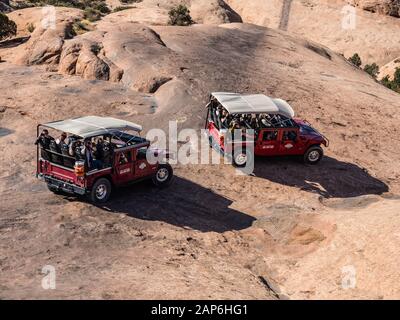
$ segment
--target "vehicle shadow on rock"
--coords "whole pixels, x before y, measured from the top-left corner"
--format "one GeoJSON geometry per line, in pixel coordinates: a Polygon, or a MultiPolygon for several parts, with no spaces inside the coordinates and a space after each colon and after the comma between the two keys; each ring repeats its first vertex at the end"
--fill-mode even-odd
{"type": "Polygon", "coordinates": [[[353,197],[371,194],[381,194],[389,190],[388,186],[383,182],[369,174],[367,170],[352,163],[344,162],[326,156],[316,165],[306,165],[295,160],[289,157],[278,158],[257,158],[255,162],[255,167],[254,172],[255,176],[267,179],[274,182],[284,185],[296,187],[306,191],[317,193],[324,197],[328,198],[332,197],[343,198],[353,197]]]}
{"type": "Polygon", "coordinates": [[[210,190],[183,178],[175,176],[170,186],[166,188],[160,189],[152,186],[150,182],[144,182],[115,190],[109,202],[103,208],[118,213],[122,213],[135,218],[154,221],[162,221],[175,226],[186,227],[204,232],[208,232],[212,231],[221,233],[227,231],[244,229],[251,226],[255,218],[239,211],[230,208],[232,201],[210,190]]]}

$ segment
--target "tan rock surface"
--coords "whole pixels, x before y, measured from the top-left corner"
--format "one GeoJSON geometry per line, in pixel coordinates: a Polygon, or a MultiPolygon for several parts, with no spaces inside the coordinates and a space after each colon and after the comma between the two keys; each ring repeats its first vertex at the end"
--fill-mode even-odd
{"type": "Polygon", "coordinates": [[[264,26],[285,30],[320,43],[339,53],[345,54],[345,58],[357,53],[361,56],[363,63],[376,63],[381,66],[400,56],[400,32],[400,19],[393,17],[375,14],[358,8],[354,8],[355,16],[355,29],[346,20],[353,12],[351,8],[345,7],[347,1],[337,0],[309,0],[305,1],[295,0],[251,0],[247,1],[237,0],[227,0],[226,2],[237,12],[241,15],[244,22],[253,23],[264,26]]]}
{"type": "Polygon", "coordinates": [[[169,21],[168,13],[170,9],[180,4],[185,4],[190,11],[190,15],[196,23],[209,24],[218,24],[232,22],[241,22],[240,16],[228,6],[224,0],[143,0],[142,2],[131,4],[133,8],[117,12],[107,16],[100,24],[106,23],[135,22],[153,25],[167,25],[169,21]]]}
{"type": "MultiPolygon", "coordinates": [[[[395,146],[399,145],[400,96],[385,88],[330,49],[286,32],[247,24],[197,25],[190,27],[147,26],[125,20],[113,25],[99,23],[97,30],[65,41],[60,56],[60,73],[45,71],[45,66],[17,66],[8,61],[0,64],[0,190],[0,298],[104,298],[266,299],[285,298],[399,298],[398,238],[400,177],[398,166],[400,152],[395,146]],[[307,119],[331,140],[325,157],[318,166],[306,166],[294,159],[256,159],[254,175],[238,175],[231,165],[175,165],[176,179],[171,187],[161,190],[144,183],[116,191],[110,203],[99,208],[77,198],[54,196],[35,177],[35,137],[37,123],[86,115],[108,115],[141,123],[147,131],[153,128],[167,129],[171,120],[180,128],[203,129],[207,97],[213,91],[258,92],[288,100],[296,111],[298,117],[307,119]],[[124,73],[120,82],[84,79],[86,70],[94,77],[100,60],[124,73]],[[57,273],[57,290],[43,290],[40,285],[44,265],[54,265],[57,273]],[[356,286],[345,290],[343,268],[351,266],[356,271],[356,286]]],[[[19,51],[21,46],[0,49],[0,54],[19,51]]]]}

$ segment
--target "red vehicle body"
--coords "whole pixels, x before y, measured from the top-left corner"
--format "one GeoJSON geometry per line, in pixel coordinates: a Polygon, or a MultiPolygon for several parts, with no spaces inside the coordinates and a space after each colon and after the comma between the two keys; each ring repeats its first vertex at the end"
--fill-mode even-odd
{"type": "MultiPolygon", "coordinates": [[[[247,135],[247,139],[243,138],[238,140],[232,137],[227,128],[220,124],[216,110],[225,106],[214,95],[223,99],[224,95],[229,97],[230,94],[225,93],[221,94],[212,94],[210,103],[207,106],[207,118],[205,126],[207,130],[211,146],[219,150],[224,154],[231,156],[234,164],[238,166],[243,166],[253,155],[260,156],[280,156],[293,155],[302,156],[305,162],[311,164],[315,164],[319,162],[324,154],[321,145],[328,147],[329,143],[328,139],[311,126],[307,121],[288,117],[279,113],[275,113],[270,119],[279,114],[279,121],[264,127],[260,127],[252,128],[250,125],[247,129],[253,130],[254,134],[247,135]],[[238,142],[241,147],[236,153],[234,147],[238,142]],[[251,145],[254,154],[248,153],[249,145],[251,145]]],[[[260,105],[256,108],[249,108],[249,98],[245,98],[246,106],[240,108],[238,113],[229,114],[230,118],[235,118],[239,113],[243,118],[243,115],[253,115],[254,119],[258,119],[261,110],[266,114],[269,110],[276,110],[272,108],[263,108],[260,105]]],[[[231,103],[237,97],[243,97],[232,93],[231,103]]],[[[225,104],[228,108],[230,104],[225,104]]]]}
{"type": "MultiPolygon", "coordinates": [[[[161,150],[155,150],[149,149],[150,142],[143,138],[120,131],[112,127],[105,128],[103,126],[102,130],[94,132],[93,136],[85,132],[85,139],[101,137],[106,145],[112,146],[108,163],[103,168],[91,170],[76,167],[77,161],[74,157],[47,149],[47,150],[38,145],[37,168],[37,177],[47,183],[49,190],[55,193],[63,192],[72,194],[83,195],[88,195],[91,201],[96,202],[107,202],[113,188],[148,179],[152,179],[154,184],[158,186],[163,186],[169,184],[173,175],[173,171],[170,165],[165,162],[159,162],[151,163],[147,160],[147,156],[150,151],[156,158],[163,152],[166,158],[169,156],[161,150]]],[[[65,129],[71,123],[84,120],[84,118],[66,120],[64,125],[58,125],[63,122],[50,123],[42,125],[38,125],[38,135],[41,127],[58,129],[58,127],[62,127],[64,132],[69,132],[65,129]]],[[[95,122],[99,120],[110,119],[115,122],[122,121],[117,119],[94,117],[85,117],[85,121],[95,122]]]]}

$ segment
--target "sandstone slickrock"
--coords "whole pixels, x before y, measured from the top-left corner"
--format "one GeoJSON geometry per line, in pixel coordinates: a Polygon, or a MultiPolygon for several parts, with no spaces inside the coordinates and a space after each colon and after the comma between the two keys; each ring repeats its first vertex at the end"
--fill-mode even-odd
{"type": "MultiPolygon", "coordinates": [[[[302,1],[280,0],[251,0],[247,1],[239,0],[225,0],[242,17],[243,21],[272,28],[281,29],[307,38],[324,45],[346,57],[350,57],[355,53],[359,54],[365,64],[376,63],[381,66],[400,56],[400,32],[400,19],[368,12],[358,7],[351,7],[347,0],[306,0],[302,1]]],[[[386,1],[378,1],[382,4],[386,1]]]]}
{"type": "Polygon", "coordinates": [[[31,65],[34,64],[58,64],[65,39],[70,39],[74,36],[73,23],[82,18],[82,11],[75,9],[63,8],[54,10],[54,18],[51,11],[45,11],[41,8],[28,8],[12,12],[9,16],[12,20],[16,22],[18,30],[18,35],[22,36],[28,34],[27,25],[32,24],[35,30],[30,35],[30,39],[25,43],[16,49],[12,59],[15,63],[31,65]]]}
{"type": "Polygon", "coordinates": [[[168,13],[170,9],[180,4],[185,4],[190,11],[190,15],[196,23],[209,24],[217,24],[233,22],[242,22],[241,17],[223,0],[144,0],[141,2],[134,4],[133,8],[111,14],[105,17],[101,23],[132,22],[142,23],[148,25],[167,25],[169,21],[168,13]]]}
{"type": "MultiPolygon", "coordinates": [[[[60,73],[47,71],[43,66],[17,66],[8,61],[0,64],[0,125],[0,239],[1,247],[0,298],[60,299],[64,298],[221,299],[273,299],[284,295],[300,299],[379,298],[399,299],[399,198],[386,193],[400,193],[399,151],[400,96],[379,84],[330,48],[288,32],[248,24],[196,25],[189,27],[153,26],[117,19],[113,24],[100,22],[95,30],[65,41],[60,55],[60,73]],[[35,178],[36,148],[33,144],[38,123],[93,114],[121,118],[143,124],[144,134],[152,129],[162,129],[167,133],[170,125],[200,133],[206,114],[204,107],[211,91],[227,91],[261,93],[289,100],[299,118],[307,119],[331,141],[325,157],[318,166],[306,166],[292,159],[257,159],[253,176],[238,175],[233,167],[222,163],[211,165],[175,165],[176,179],[170,188],[158,190],[145,183],[119,190],[107,206],[97,207],[77,199],[54,196],[35,178]],[[43,290],[40,286],[43,276],[38,270],[49,263],[57,269],[57,290],[43,290]],[[344,267],[351,266],[357,271],[357,287],[345,291],[341,282],[344,267]],[[104,62],[108,66],[108,80],[121,77],[120,83],[82,79],[107,77],[104,62]]],[[[21,50],[21,45],[11,48],[0,48],[0,54],[9,56],[21,50]]]]}

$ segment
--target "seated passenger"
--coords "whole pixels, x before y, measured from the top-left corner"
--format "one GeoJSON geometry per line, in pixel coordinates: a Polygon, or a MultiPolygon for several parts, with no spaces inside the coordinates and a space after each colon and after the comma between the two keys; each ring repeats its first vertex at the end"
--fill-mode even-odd
{"type": "Polygon", "coordinates": [[[256,115],[254,114],[252,114],[250,120],[250,125],[252,129],[258,129],[259,127],[259,126],[256,115]]]}
{"type": "Polygon", "coordinates": [[[128,163],[128,160],[125,154],[126,153],[121,153],[120,157],[119,162],[120,165],[128,163]]]}
{"type": "Polygon", "coordinates": [[[67,142],[66,144],[67,133],[65,132],[63,132],[60,137],[61,138],[56,139],[56,142],[60,149],[62,150],[63,148],[63,146],[68,146],[67,142]]]}
{"type": "Polygon", "coordinates": [[[97,139],[96,146],[95,157],[97,160],[104,161],[104,143],[102,138],[101,137],[97,139]]]}
{"type": "Polygon", "coordinates": [[[222,116],[223,109],[221,105],[219,105],[216,109],[215,113],[217,117],[221,118],[222,116]]]}
{"type": "Polygon", "coordinates": [[[85,141],[84,145],[81,150],[81,154],[83,155],[85,162],[85,166],[87,167],[88,171],[96,169],[100,169],[102,168],[102,164],[100,160],[94,159],[93,152],[92,143],[90,139],[89,139],[85,141]]]}
{"type": "Polygon", "coordinates": [[[260,116],[260,120],[261,124],[262,127],[267,128],[272,126],[271,124],[271,120],[269,116],[270,115],[264,115],[264,114],[260,116]]]}
{"type": "Polygon", "coordinates": [[[223,109],[221,115],[221,123],[224,127],[228,127],[229,123],[229,112],[228,114],[227,110],[223,109]]]}
{"type": "Polygon", "coordinates": [[[50,157],[47,151],[45,151],[50,149],[50,142],[55,139],[54,138],[50,136],[48,131],[47,129],[43,129],[41,133],[37,138],[35,142],[35,145],[40,145],[41,149],[41,157],[46,160],[50,160],[50,157]]]}
{"type": "Polygon", "coordinates": [[[55,140],[54,139],[50,141],[51,159],[54,163],[61,164],[63,164],[62,157],[60,156],[61,150],[55,140]]]}
{"type": "MultiPolygon", "coordinates": [[[[78,157],[76,156],[80,154],[81,147],[81,144],[80,140],[76,139],[74,138],[76,137],[72,137],[70,138],[69,149],[69,155],[73,157],[78,157]]],[[[76,158],[76,160],[81,160],[77,158],[76,158]]]]}
{"type": "Polygon", "coordinates": [[[246,131],[245,127],[241,126],[239,120],[234,120],[231,122],[231,126],[229,129],[230,135],[230,139],[231,137],[234,141],[235,138],[240,138],[237,136],[239,133],[238,129],[239,131],[240,129],[240,137],[242,138],[244,137],[245,129],[246,131]]]}
{"type": "Polygon", "coordinates": [[[103,146],[103,151],[104,155],[103,160],[103,165],[104,167],[108,167],[111,166],[112,160],[112,155],[113,149],[112,151],[111,145],[108,141],[104,141],[103,146]]]}
{"type": "Polygon", "coordinates": [[[267,131],[265,132],[264,133],[263,140],[268,141],[272,141],[277,140],[277,136],[278,132],[276,131],[267,131]]]}
{"type": "Polygon", "coordinates": [[[284,142],[286,139],[286,141],[290,140],[291,141],[296,141],[297,135],[298,134],[294,131],[284,131],[283,138],[284,142]]]}

